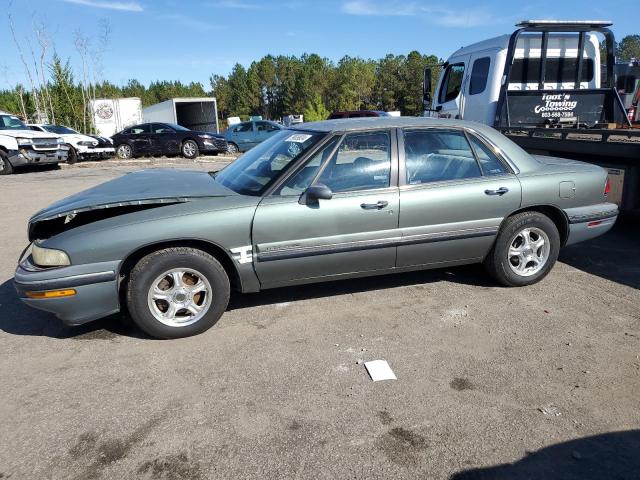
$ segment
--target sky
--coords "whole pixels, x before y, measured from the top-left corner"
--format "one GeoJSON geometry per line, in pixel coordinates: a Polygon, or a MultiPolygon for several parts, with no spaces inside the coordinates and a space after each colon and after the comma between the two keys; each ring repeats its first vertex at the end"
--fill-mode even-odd
{"type": "Polygon", "coordinates": [[[80,63],[74,40],[81,38],[88,40],[88,51],[98,49],[102,25],[108,24],[110,31],[101,62],[101,77],[117,84],[124,84],[133,77],[146,85],[155,80],[200,81],[208,90],[210,74],[228,74],[236,62],[246,66],[267,54],[299,55],[303,53],[316,53],[335,61],[346,55],[377,59],[389,53],[404,54],[414,50],[444,58],[460,47],[491,37],[512,32],[517,21],[524,19],[600,19],[613,21],[613,30],[618,40],[626,35],[640,33],[640,0],[613,0],[604,2],[565,0],[522,2],[510,0],[477,1],[387,0],[328,0],[322,1],[276,0],[0,0],[5,12],[0,23],[0,88],[8,88],[18,83],[29,84],[9,27],[12,19],[17,39],[29,60],[31,48],[37,51],[38,43],[33,28],[44,31],[51,44],[63,59],[71,58],[73,66],[80,63]]]}

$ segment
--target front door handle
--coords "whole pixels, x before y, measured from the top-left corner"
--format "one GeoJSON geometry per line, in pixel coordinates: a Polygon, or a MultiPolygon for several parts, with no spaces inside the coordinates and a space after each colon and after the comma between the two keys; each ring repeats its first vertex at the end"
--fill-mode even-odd
{"type": "Polygon", "coordinates": [[[509,191],[509,189],[505,187],[502,187],[496,190],[491,190],[487,189],[484,193],[487,195],[499,195],[499,196],[503,195],[509,191]]]}
{"type": "Polygon", "coordinates": [[[384,208],[389,205],[387,201],[379,201],[376,203],[371,204],[365,203],[363,203],[360,205],[362,209],[379,209],[377,210],[384,208]]]}

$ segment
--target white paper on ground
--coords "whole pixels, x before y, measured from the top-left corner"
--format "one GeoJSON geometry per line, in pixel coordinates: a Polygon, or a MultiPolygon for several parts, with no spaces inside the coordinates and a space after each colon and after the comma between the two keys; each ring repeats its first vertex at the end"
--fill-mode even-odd
{"type": "Polygon", "coordinates": [[[373,361],[365,362],[364,364],[370,376],[373,381],[390,380],[397,380],[397,379],[386,360],[375,360],[373,361]]]}

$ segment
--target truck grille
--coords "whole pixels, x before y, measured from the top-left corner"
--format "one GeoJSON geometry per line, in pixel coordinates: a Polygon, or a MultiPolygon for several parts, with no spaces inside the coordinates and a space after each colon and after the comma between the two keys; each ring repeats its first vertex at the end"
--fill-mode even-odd
{"type": "Polygon", "coordinates": [[[60,147],[57,142],[57,138],[35,138],[31,141],[33,141],[33,146],[34,150],[56,150],[60,147]]]}

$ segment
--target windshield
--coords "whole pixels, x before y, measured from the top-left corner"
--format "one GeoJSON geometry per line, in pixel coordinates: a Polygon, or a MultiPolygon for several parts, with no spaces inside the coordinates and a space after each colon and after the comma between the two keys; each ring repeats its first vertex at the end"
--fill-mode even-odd
{"type": "Polygon", "coordinates": [[[70,128],[64,126],[54,125],[44,125],[43,127],[46,131],[57,134],[78,134],[78,132],[70,128]]]}
{"type": "Polygon", "coordinates": [[[216,181],[239,194],[256,196],[260,195],[283,173],[299,158],[322,138],[326,135],[325,133],[282,130],[249,151],[214,176],[216,181]]]}
{"type": "Polygon", "coordinates": [[[0,115],[0,129],[13,130],[30,130],[18,117],[11,115],[0,115]]]}

